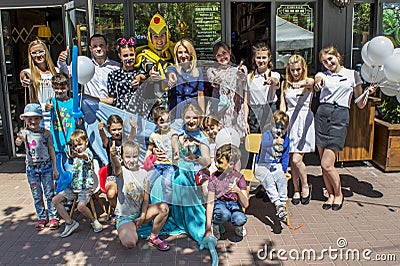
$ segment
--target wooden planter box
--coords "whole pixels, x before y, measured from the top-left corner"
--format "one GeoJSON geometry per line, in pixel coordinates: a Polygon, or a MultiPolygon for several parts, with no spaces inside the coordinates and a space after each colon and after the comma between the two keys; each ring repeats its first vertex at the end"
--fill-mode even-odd
{"type": "Polygon", "coordinates": [[[395,171],[400,171],[400,124],[391,124],[382,120],[375,118],[375,132],[374,143],[373,162],[382,169],[386,172],[395,171]]]}
{"type": "Polygon", "coordinates": [[[373,151],[374,131],[375,103],[380,100],[378,98],[370,97],[367,104],[363,109],[359,109],[354,103],[351,104],[349,125],[347,131],[346,140],[345,145],[343,150],[338,153],[337,160],[338,162],[357,161],[367,161],[372,160],[373,151]]]}

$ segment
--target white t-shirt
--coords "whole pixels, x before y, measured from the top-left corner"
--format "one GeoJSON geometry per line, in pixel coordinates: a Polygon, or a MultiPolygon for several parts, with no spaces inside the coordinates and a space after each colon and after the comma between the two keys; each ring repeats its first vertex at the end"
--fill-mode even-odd
{"type": "MultiPolygon", "coordinates": [[[[254,70],[254,78],[251,79],[252,73],[247,75],[247,88],[245,89],[249,91],[249,105],[264,105],[268,103],[274,103],[277,101],[276,88],[280,86],[275,87],[268,85],[264,85],[265,80],[268,75],[267,70],[265,73],[259,74],[257,70],[254,70]]],[[[280,80],[280,74],[277,72],[271,71],[271,78],[275,78],[280,80]]]]}
{"type": "Polygon", "coordinates": [[[320,96],[320,102],[323,103],[337,104],[337,105],[350,108],[350,103],[353,91],[354,88],[362,83],[362,81],[357,71],[356,71],[342,67],[339,73],[332,73],[331,71],[321,72],[317,73],[316,77],[320,77],[323,79],[324,83],[320,96]]]}
{"type": "MultiPolygon", "coordinates": [[[[84,93],[91,96],[98,98],[109,98],[107,86],[108,74],[112,72],[113,70],[120,69],[120,63],[113,60],[107,58],[104,63],[100,65],[92,58],[93,63],[95,68],[94,74],[92,78],[84,87],[84,93]]],[[[58,61],[57,63],[61,71],[62,72],[70,76],[72,72],[71,67],[67,65],[65,61],[58,61]]]]}

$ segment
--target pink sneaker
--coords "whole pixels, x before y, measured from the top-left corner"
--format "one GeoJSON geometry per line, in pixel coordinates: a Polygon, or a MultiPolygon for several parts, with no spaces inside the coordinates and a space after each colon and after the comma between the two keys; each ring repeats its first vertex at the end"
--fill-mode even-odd
{"type": "Polygon", "coordinates": [[[42,219],[38,220],[35,226],[38,231],[40,231],[44,229],[47,222],[46,219],[42,219]]]}

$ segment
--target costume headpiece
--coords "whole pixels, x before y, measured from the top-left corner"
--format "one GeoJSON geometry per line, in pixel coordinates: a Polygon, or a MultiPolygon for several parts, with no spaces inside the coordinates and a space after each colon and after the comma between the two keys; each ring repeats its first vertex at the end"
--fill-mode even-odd
{"type": "Polygon", "coordinates": [[[148,39],[148,45],[153,51],[157,50],[155,46],[153,44],[151,38],[151,33],[155,34],[159,34],[166,33],[166,43],[163,48],[163,52],[168,49],[169,45],[170,35],[169,37],[169,32],[167,24],[165,20],[160,14],[156,13],[152,18],[149,25],[148,30],[147,41],[148,39]]]}

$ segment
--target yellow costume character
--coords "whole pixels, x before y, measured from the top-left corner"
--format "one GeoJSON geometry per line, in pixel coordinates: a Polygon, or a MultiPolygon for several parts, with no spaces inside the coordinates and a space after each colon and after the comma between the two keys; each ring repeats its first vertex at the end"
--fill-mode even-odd
{"type": "MultiPolygon", "coordinates": [[[[174,44],[170,40],[170,35],[167,24],[164,18],[159,14],[155,14],[151,19],[149,27],[147,31],[147,45],[141,46],[136,49],[136,63],[134,67],[141,68],[148,73],[155,65],[160,73],[160,80],[165,80],[166,76],[167,66],[174,64],[174,44]]],[[[166,85],[163,83],[163,89],[166,89],[166,85]]]]}

